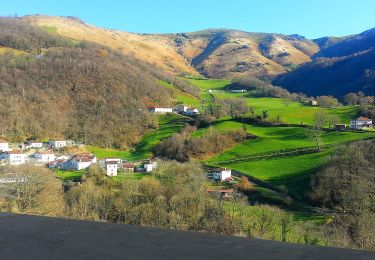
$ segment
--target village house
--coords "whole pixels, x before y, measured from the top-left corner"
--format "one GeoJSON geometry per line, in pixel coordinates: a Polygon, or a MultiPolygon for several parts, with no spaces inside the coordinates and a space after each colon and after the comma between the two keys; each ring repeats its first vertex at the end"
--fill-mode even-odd
{"type": "Polygon", "coordinates": [[[138,168],[137,169],[138,172],[144,172],[148,173],[153,171],[157,166],[157,162],[154,162],[150,160],[146,160],[146,161],[142,163],[140,167],[138,168]]]}
{"type": "Polygon", "coordinates": [[[105,162],[106,174],[108,176],[113,177],[118,175],[118,163],[115,161],[107,161],[105,162]]]}
{"type": "Polygon", "coordinates": [[[311,106],[318,106],[318,102],[315,100],[310,100],[309,102],[311,106]]]}
{"type": "Polygon", "coordinates": [[[231,172],[231,170],[227,169],[216,169],[212,174],[212,178],[217,181],[230,181],[232,177],[231,172]]]}
{"type": "Polygon", "coordinates": [[[55,154],[51,151],[40,151],[36,153],[35,154],[34,156],[39,162],[48,163],[55,161],[55,154]]]}
{"type": "Polygon", "coordinates": [[[65,140],[50,140],[49,142],[49,146],[54,149],[57,149],[62,148],[67,146],[67,141],[65,140]]]}
{"type": "Polygon", "coordinates": [[[158,114],[162,114],[173,113],[173,108],[165,107],[149,107],[149,111],[152,113],[158,114]]]}
{"type": "Polygon", "coordinates": [[[75,155],[63,163],[62,162],[61,169],[66,170],[82,170],[87,168],[92,164],[97,162],[95,155],[87,153],[81,153],[83,154],[79,154],[75,155]]]}
{"type": "Polygon", "coordinates": [[[116,162],[117,164],[121,164],[122,162],[123,161],[119,158],[107,158],[106,157],[105,162],[116,162]]]}
{"type": "Polygon", "coordinates": [[[134,173],[135,169],[135,165],[132,163],[124,163],[122,166],[122,167],[124,171],[125,172],[130,173],[134,173]]]}
{"type": "Polygon", "coordinates": [[[30,148],[41,149],[43,146],[43,142],[31,141],[30,141],[26,144],[26,148],[30,148]]]}
{"type": "Polygon", "coordinates": [[[361,130],[362,129],[371,128],[373,127],[373,123],[372,119],[365,117],[360,117],[356,119],[351,121],[350,124],[350,128],[353,129],[361,130]]]}
{"type": "Polygon", "coordinates": [[[56,157],[54,161],[52,161],[47,164],[48,166],[48,168],[55,169],[61,169],[63,164],[70,158],[67,156],[58,156],[60,157],[56,157]]]}
{"type": "Polygon", "coordinates": [[[3,152],[0,156],[0,160],[3,160],[6,164],[11,165],[21,165],[26,163],[26,161],[25,154],[24,154],[20,151],[6,151],[8,152],[3,152]]]}
{"type": "Polygon", "coordinates": [[[0,151],[5,152],[10,150],[9,147],[9,143],[3,140],[0,140],[0,151]]]}

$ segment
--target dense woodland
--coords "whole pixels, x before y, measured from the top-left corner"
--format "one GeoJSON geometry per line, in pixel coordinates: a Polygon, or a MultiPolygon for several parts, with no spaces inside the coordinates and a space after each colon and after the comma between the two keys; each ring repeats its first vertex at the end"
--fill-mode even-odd
{"type": "Polygon", "coordinates": [[[3,43],[7,46],[20,48],[29,52],[22,54],[17,54],[11,51],[0,56],[0,111],[0,135],[8,138],[12,141],[22,141],[28,138],[53,138],[62,137],[107,147],[127,148],[136,142],[142,133],[156,126],[156,120],[147,113],[147,105],[163,102],[168,103],[171,95],[169,91],[162,87],[157,85],[157,77],[162,74],[156,68],[152,69],[131,57],[124,56],[112,50],[89,43],[81,43],[71,46],[58,38],[49,35],[38,29],[29,30],[29,26],[14,19],[1,19],[4,24],[11,24],[16,21],[15,26],[0,30],[4,34],[9,35],[3,43]],[[41,48],[42,55],[36,55],[41,48]]]}

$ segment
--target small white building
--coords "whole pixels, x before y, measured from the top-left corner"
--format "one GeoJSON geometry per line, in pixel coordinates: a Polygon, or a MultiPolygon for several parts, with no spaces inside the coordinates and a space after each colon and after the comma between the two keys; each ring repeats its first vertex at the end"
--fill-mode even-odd
{"type": "Polygon", "coordinates": [[[106,175],[111,177],[116,176],[117,176],[118,172],[118,163],[115,161],[106,161],[105,165],[106,167],[106,175]]]}
{"type": "Polygon", "coordinates": [[[148,173],[153,171],[157,166],[157,162],[152,162],[151,161],[143,163],[143,168],[145,173],[146,172],[148,173]]]}
{"type": "Polygon", "coordinates": [[[351,121],[350,126],[350,128],[359,130],[368,128],[372,128],[373,127],[373,123],[372,119],[370,119],[366,117],[360,117],[356,119],[351,121]]]}
{"type": "Polygon", "coordinates": [[[108,162],[116,162],[117,164],[121,164],[122,162],[123,161],[119,158],[106,158],[105,160],[106,164],[108,162]]]}
{"type": "Polygon", "coordinates": [[[87,168],[94,163],[98,162],[95,156],[96,155],[85,153],[81,153],[83,154],[79,154],[75,155],[68,160],[61,164],[61,169],[66,170],[82,170],[87,168]]]}
{"type": "Polygon", "coordinates": [[[310,102],[309,102],[311,106],[318,106],[318,101],[314,100],[310,100],[310,102]]]}
{"type": "Polygon", "coordinates": [[[173,112],[173,108],[165,107],[150,107],[149,110],[151,113],[160,114],[164,114],[171,113],[173,112]]]}
{"type": "Polygon", "coordinates": [[[231,172],[231,170],[225,169],[220,169],[215,171],[214,171],[212,175],[213,179],[219,181],[224,181],[228,180],[232,177],[231,172]]]}
{"type": "Polygon", "coordinates": [[[36,153],[35,154],[35,158],[40,162],[49,163],[55,161],[55,154],[51,151],[40,151],[36,153]]]}
{"type": "Polygon", "coordinates": [[[65,140],[50,140],[49,142],[49,146],[54,149],[57,149],[62,148],[67,146],[67,141],[65,140]]]}
{"type": "Polygon", "coordinates": [[[248,91],[245,89],[234,89],[229,91],[232,93],[244,93],[248,91]]]}
{"type": "Polygon", "coordinates": [[[9,147],[9,143],[5,141],[1,140],[0,141],[0,151],[5,152],[10,150],[9,147]]]}
{"type": "Polygon", "coordinates": [[[20,151],[6,151],[8,152],[3,152],[0,156],[0,160],[4,160],[5,162],[6,163],[10,165],[21,165],[26,163],[25,154],[24,154],[20,151]]]}
{"type": "Polygon", "coordinates": [[[39,149],[43,147],[43,142],[31,141],[29,141],[27,145],[28,148],[32,148],[39,149]]]}

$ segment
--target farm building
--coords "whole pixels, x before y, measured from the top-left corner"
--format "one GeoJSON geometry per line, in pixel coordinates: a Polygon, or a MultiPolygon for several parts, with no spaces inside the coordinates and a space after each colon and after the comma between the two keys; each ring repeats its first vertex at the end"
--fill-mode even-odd
{"type": "Polygon", "coordinates": [[[148,173],[153,171],[157,166],[157,162],[153,162],[153,161],[148,160],[144,162],[137,170],[137,171],[142,172],[146,172],[148,173]]]}
{"type": "Polygon", "coordinates": [[[66,170],[80,170],[88,168],[90,165],[97,162],[95,155],[87,153],[81,153],[83,154],[78,154],[72,157],[68,160],[63,163],[62,162],[61,169],[66,170]]]}
{"type": "Polygon", "coordinates": [[[359,130],[368,128],[372,128],[373,127],[373,123],[372,119],[365,117],[359,117],[359,118],[352,120],[350,124],[350,128],[359,130]]]}
{"type": "Polygon", "coordinates": [[[309,103],[311,106],[318,106],[318,102],[315,100],[310,100],[309,103]]]}
{"type": "Polygon", "coordinates": [[[118,163],[115,161],[107,161],[105,162],[106,174],[107,176],[111,176],[112,177],[117,176],[118,172],[118,163]]]}
{"type": "Polygon", "coordinates": [[[164,114],[171,113],[173,112],[173,108],[165,107],[149,107],[149,111],[152,113],[159,114],[164,114]]]}
{"type": "Polygon", "coordinates": [[[38,161],[47,163],[52,162],[55,160],[55,154],[51,151],[40,151],[36,153],[35,152],[35,157],[38,161]]]}
{"type": "Polygon", "coordinates": [[[135,171],[135,165],[131,163],[126,163],[122,165],[122,167],[125,172],[132,173],[135,171]]]}
{"type": "Polygon", "coordinates": [[[5,163],[11,165],[21,165],[26,163],[26,161],[25,154],[24,154],[20,151],[6,151],[8,152],[3,152],[0,156],[0,160],[4,160],[5,163]]]}
{"type": "Polygon", "coordinates": [[[217,169],[219,170],[215,170],[212,174],[212,178],[217,181],[225,181],[230,178],[232,177],[231,172],[231,170],[225,169],[217,169]]]}
{"type": "Polygon", "coordinates": [[[0,151],[4,152],[9,151],[9,143],[3,140],[0,140],[0,151]]]}
{"type": "Polygon", "coordinates": [[[54,149],[57,149],[62,148],[67,146],[67,141],[65,140],[50,140],[49,142],[49,146],[54,149]]]}
{"type": "Polygon", "coordinates": [[[229,91],[232,93],[243,93],[247,91],[246,89],[233,89],[229,91]]]}
{"type": "Polygon", "coordinates": [[[43,147],[43,142],[33,141],[29,141],[26,145],[27,148],[32,148],[39,149],[43,147]]]}

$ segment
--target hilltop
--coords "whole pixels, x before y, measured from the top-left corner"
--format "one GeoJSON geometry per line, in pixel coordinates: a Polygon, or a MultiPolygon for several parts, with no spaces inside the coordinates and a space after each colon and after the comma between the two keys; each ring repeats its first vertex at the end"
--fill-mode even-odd
{"type": "Polygon", "coordinates": [[[118,50],[125,54],[133,56],[141,60],[157,66],[171,73],[179,74],[183,73],[196,75],[200,73],[205,76],[215,78],[231,78],[249,76],[271,76],[286,72],[293,68],[311,60],[311,56],[317,53],[320,49],[316,43],[298,35],[287,35],[267,33],[251,33],[234,30],[215,29],[189,33],[165,34],[139,34],[101,28],[87,24],[74,17],[56,17],[41,15],[23,17],[23,19],[30,23],[50,32],[80,41],[85,40],[101,44],[118,50]]]}

